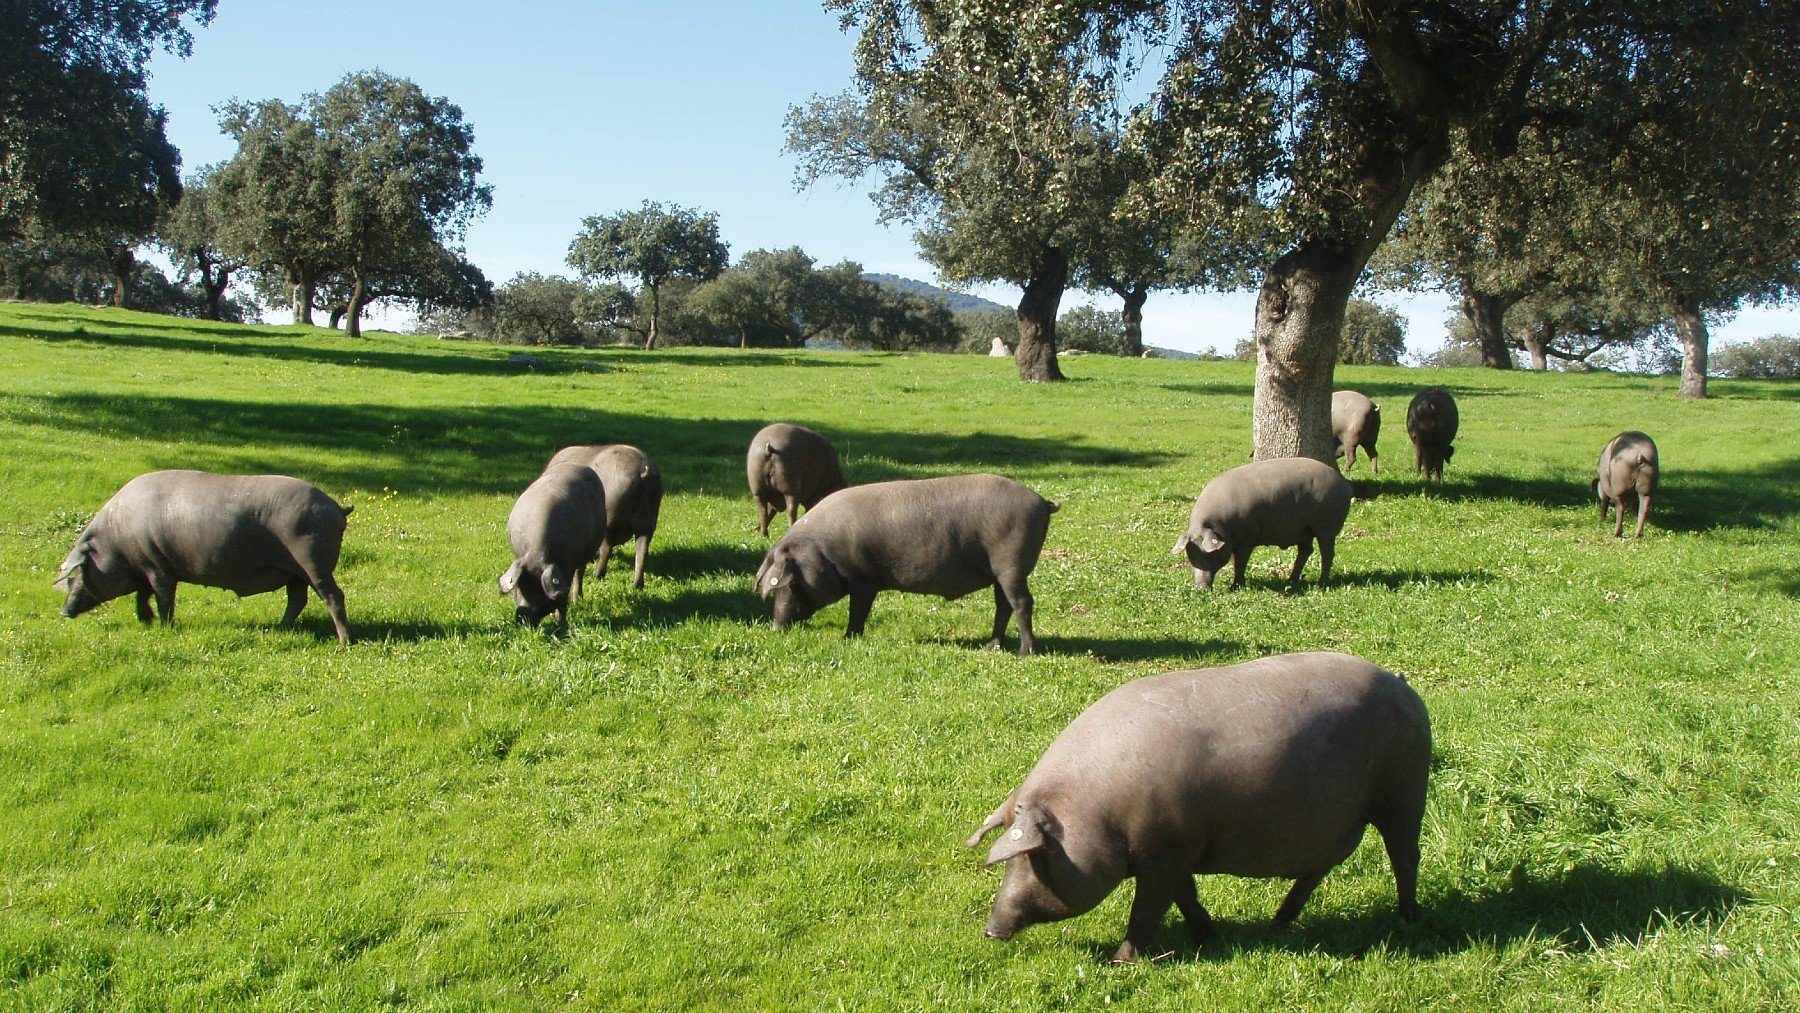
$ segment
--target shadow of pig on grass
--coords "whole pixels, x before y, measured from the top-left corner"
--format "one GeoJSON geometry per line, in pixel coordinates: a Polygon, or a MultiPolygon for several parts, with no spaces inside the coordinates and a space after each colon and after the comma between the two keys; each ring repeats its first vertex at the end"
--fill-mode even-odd
{"type": "MultiPolygon", "coordinates": [[[[1290,928],[1276,930],[1270,922],[1282,891],[1271,886],[1268,918],[1249,921],[1215,920],[1214,933],[1197,944],[1178,915],[1168,915],[1148,952],[1172,961],[1226,961],[1240,954],[1275,949],[1299,955],[1319,953],[1354,960],[1377,948],[1417,958],[1434,958],[1482,947],[1498,949],[1529,938],[1535,947],[1566,953],[1588,952],[1619,944],[1638,945],[1667,924],[1720,924],[1750,895],[1704,871],[1677,867],[1627,872],[1591,865],[1579,865],[1558,875],[1536,876],[1517,869],[1508,883],[1497,889],[1470,894],[1455,888],[1444,894],[1421,888],[1422,919],[1413,925],[1400,920],[1392,908],[1391,891],[1379,908],[1350,914],[1332,908],[1326,895],[1317,895],[1290,928]]],[[[1096,962],[1108,962],[1116,942],[1086,945],[1096,962]]],[[[1197,880],[1202,905],[1206,902],[1206,876],[1197,880]]]]}

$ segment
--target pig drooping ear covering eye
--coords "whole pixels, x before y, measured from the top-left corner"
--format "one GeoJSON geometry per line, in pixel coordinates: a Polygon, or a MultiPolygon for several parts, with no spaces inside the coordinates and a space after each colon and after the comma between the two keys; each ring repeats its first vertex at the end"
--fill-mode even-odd
{"type": "Polygon", "coordinates": [[[507,520],[508,541],[515,560],[500,579],[501,591],[514,596],[516,622],[536,628],[545,616],[555,611],[559,622],[566,626],[572,579],[594,560],[606,535],[606,508],[603,485],[591,467],[570,463],[553,463],[521,493],[507,520]]]}

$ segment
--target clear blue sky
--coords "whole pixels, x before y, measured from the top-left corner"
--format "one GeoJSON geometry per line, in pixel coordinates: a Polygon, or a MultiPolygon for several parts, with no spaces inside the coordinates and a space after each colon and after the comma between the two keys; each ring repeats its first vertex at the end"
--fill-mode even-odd
{"type": "MultiPolygon", "coordinates": [[[[816,0],[691,0],[509,3],[319,0],[304,4],[222,0],[215,23],[197,33],[189,60],[160,55],[152,64],[151,98],[169,111],[171,136],[189,170],[230,157],[235,147],[219,130],[211,107],[231,98],[298,100],[304,93],[324,90],[348,72],[375,68],[406,77],[461,106],[495,193],[493,209],[467,234],[467,254],[497,285],[521,270],[570,274],[562,259],[582,217],[633,208],[648,199],[716,212],[734,258],[753,249],[799,246],[823,265],[852,258],[868,269],[935,281],[934,270],[918,257],[908,229],[878,224],[864,185],[794,190],[794,160],[783,153],[782,119],[790,105],[850,87],[852,40],[816,0]]],[[[1171,347],[1227,349],[1250,332],[1252,295],[1156,296],[1146,308],[1146,341],[1171,347]]],[[[1382,296],[1409,317],[1409,346],[1424,350],[1440,345],[1448,300],[1429,295],[1403,300],[1382,296]]],[[[1714,336],[1729,341],[1773,332],[1800,333],[1800,311],[1747,312],[1714,336]]],[[[1018,300],[1016,289],[989,285],[975,291],[1010,306],[1018,300]]],[[[1113,297],[1069,293],[1064,308],[1088,301],[1112,308],[1113,297]]]]}

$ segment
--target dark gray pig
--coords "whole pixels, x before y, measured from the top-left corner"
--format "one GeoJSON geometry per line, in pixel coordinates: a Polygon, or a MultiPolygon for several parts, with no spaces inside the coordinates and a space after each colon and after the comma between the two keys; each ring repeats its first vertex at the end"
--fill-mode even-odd
{"type": "Polygon", "coordinates": [[[759,508],[759,534],[766,536],[770,522],[777,512],[786,509],[792,526],[802,506],[810,511],[824,497],[847,486],[834,449],[825,437],[805,427],[776,422],[761,429],[752,440],[747,454],[746,467],[750,491],[759,508]]]}
{"type": "Polygon", "coordinates": [[[965,843],[974,849],[991,830],[1005,829],[987,854],[987,864],[1007,863],[985,932],[1002,941],[1031,924],[1070,918],[1094,908],[1125,878],[1137,879],[1126,935],[1113,960],[1129,962],[1146,952],[1170,904],[1177,905],[1196,939],[1211,931],[1210,918],[1196,895],[1193,875],[1214,873],[1295,880],[1273,919],[1278,928],[1292,922],[1323,877],[1352,853],[1371,823],[1383,839],[1394,873],[1401,917],[1419,918],[1416,890],[1420,835],[1432,749],[1426,706],[1404,680],[1360,658],[1335,652],[1278,655],[1222,668],[1177,671],[1127,682],[1091,705],[1054,740],[1026,779],[965,843]]]}
{"type": "Polygon", "coordinates": [[[340,643],[350,644],[342,592],[334,578],[350,508],[341,506],[318,488],[299,479],[276,475],[242,476],[167,469],[141,475],[127,482],[95,515],[60,568],[56,582],[68,588],[62,616],[74,617],[106,602],[136,591],[138,620],[151,622],[151,599],[163,624],[173,624],[176,584],[184,582],[222,588],[246,596],[287,588],[288,605],[280,626],[290,629],[306,603],[309,585],[327,605],[340,643]]]}
{"type": "Polygon", "coordinates": [[[1354,466],[1358,447],[1366,451],[1371,469],[1378,475],[1378,454],[1376,445],[1380,427],[1379,407],[1370,398],[1356,391],[1342,390],[1334,392],[1332,402],[1332,429],[1338,445],[1337,456],[1346,459],[1345,471],[1354,466]]]}
{"type": "Polygon", "coordinates": [[[1249,463],[1226,471],[1208,482],[1195,501],[1188,527],[1173,546],[1172,555],[1186,554],[1193,568],[1196,585],[1210,590],[1217,572],[1229,557],[1234,567],[1233,588],[1242,587],[1251,550],[1260,545],[1300,546],[1290,580],[1296,589],[1301,585],[1301,575],[1316,539],[1321,560],[1320,586],[1327,584],[1335,550],[1335,541],[1347,517],[1353,493],[1352,483],[1331,466],[1309,458],[1288,458],[1249,463]]]}
{"type": "MultiPolygon", "coordinates": [[[[648,456],[635,447],[622,444],[573,446],[559,450],[549,464],[571,463],[590,467],[601,481],[606,503],[606,534],[596,559],[593,575],[597,581],[605,577],[612,551],[633,538],[637,542],[632,587],[642,589],[649,544],[656,530],[663,494],[660,472],[648,456]]],[[[580,593],[581,577],[576,576],[576,594],[580,593]]]]}
{"type": "Polygon", "coordinates": [[[572,583],[586,565],[594,559],[605,536],[606,510],[603,486],[591,467],[559,462],[549,466],[519,497],[508,518],[507,534],[516,561],[498,578],[500,592],[512,595],[516,603],[515,621],[535,628],[553,610],[565,626],[572,583]]]}
{"type": "Polygon", "coordinates": [[[999,647],[1010,617],[1017,614],[1021,657],[1033,653],[1032,596],[1026,580],[1037,563],[1051,516],[1060,506],[1013,480],[987,473],[919,480],[894,481],[847,488],[826,498],[793,525],[767,554],[754,579],[761,598],[775,597],[773,628],[780,631],[848,595],[851,601],[846,637],[861,636],[876,594],[884,589],[929,594],[953,600],[992,585],[996,610],[990,647],[999,647]]]}
{"type": "Polygon", "coordinates": [[[1419,391],[1409,404],[1406,416],[1406,430],[1415,447],[1415,473],[1423,473],[1428,480],[1442,481],[1444,465],[1453,457],[1454,449],[1452,444],[1457,433],[1459,418],[1456,403],[1448,391],[1439,385],[1419,391]]]}
{"type": "Polygon", "coordinates": [[[1641,538],[1653,495],[1659,481],[1659,465],[1657,448],[1650,437],[1640,431],[1627,431],[1613,438],[1603,449],[1598,459],[1597,476],[1589,485],[1600,501],[1600,518],[1604,523],[1610,506],[1616,508],[1615,537],[1622,536],[1626,510],[1635,506],[1637,513],[1635,537],[1641,538]]]}

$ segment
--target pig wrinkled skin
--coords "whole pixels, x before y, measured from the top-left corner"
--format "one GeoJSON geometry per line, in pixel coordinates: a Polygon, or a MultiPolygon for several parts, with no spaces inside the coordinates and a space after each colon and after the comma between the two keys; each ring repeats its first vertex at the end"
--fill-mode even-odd
{"type": "Polygon", "coordinates": [[[68,588],[62,616],[75,617],[107,601],[136,592],[138,619],[152,622],[151,601],[161,622],[173,625],[176,585],[183,582],[223,588],[244,597],[285,588],[289,597],[281,628],[291,628],[306,602],[310,586],[326,604],[341,644],[351,643],[342,592],[334,578],[350,508],[341,506],[318,488],[297,478],[274,475],[243,476],[169,469],[140,475],[126,483],[95,515],[60,568],[56,582],[68,588]]]}
{"type": "Polygon", "coordinates": [[[1333,432],[1337,442],[1337,456],[1346,459],[1345,472],[1356,464],[1356,452],[1359,447],[1366,452],[1372,472],[1379,474],[1377,443],[1380,427],[1379,406],[1366,396],[1356,391],[1340,390],[1333,393],[1331,417],[1333,432]]]}
{"type": "Polygon", "coordinates": [[[1406,430],[1415,447],[1415,473],[1424,475],[1427,480],[1442,481],[1444,465],[1453,458],[1454,450],[1453,444],[1459,425],[1459,415],[1455,401],[1448,391],[1439,385],[1420,390],[1409,404],[1406,416],[1406,430]]]}
{"type": "MultiPolygon", "coordinates": [[[[558,451],[549,464],[571,463],[590,467],[602,483],[606,507],[606,533],[595,560],[594,580],[605,578],[612,552],[626,542],[636,539],[632,586],[642,589],[650,542],[656,530],[664,491],[660,471],[647,455],[637,448],[623,444],[571,446],[558,451]]],[[[581,595],[582,577],[578,571],[575,580],[575,594],[581,595]]]]}
{"type": "Polygon", "coordinates": [[[1635,507],[1637,515],[1635,537],[1642,538],[1651,502],[1659,480],[1659,460],[1656,445],[1648,435],[1638,431],[1627,431],[1613,438],[1602,450],[1597,463],[1597,477],[1590,482],[1590,487],[1599,500],[1600,520],[1606,521],[1609,507],[1616,510],[1615,537],[1622,537],[1626,510],[1635,507]]]}
{"type": "Polygon", "coordinates": [[[516,561],[498,578],[500,592],[514,596],[516,622],[536,628],[547,614],[556,611],[559,624],[565,625],[573,583],[585,566],[595,559],[606,532],[606,507],[603,487],[594,470],[582,464],[554,463],[522,492],[509,515],[506,534],[516,561]]]}
{"type": "Polygon", "coordinates": [[[792,527],[801,506],[810,511],[821,499],[847,486],[835,452],[829,440],[812,430],[798,425],[775,423],[764,427],[754,437],[747,452],[746,467],[749,488],[759,510],[759,534],[767,537],[769,525],[775,514],[785,509],[792,527]]]}
{"type": "Polygon", "coordinates": [[[1005,862],[1005,872],[984,932],[1001,941],[1032,924],[1075,917],[1097,906],[1123,879],[1136,878],[1126,935],[1113,960],[1127,963],[1146,953],[1171,903],[1179,908],[1196,940],[1211,932],[1211,920],[1198,898],[1193,876],[1214,873],[1295,880],[1273,919],[1279,928],[1293,921],[1323,877],[1353,853],[1370,824],[1381,834],[1395,877],[1399,914],[1411,922],[1421,915],[1416,896],[1419,844],[1431,755],[1430,725],[1425,705],[1404,680],[1362,659],[1333,652],[1274,656],[1220,668],[1170,672],[1125,683],[1089,707],[1055,739],[1023,782],[964,843],[974,849],[991,830],[1003,830],[987,854],[987,865],[1005,862]]]}
{"type": "Polygon", "coordinates": [[[775,597],[773,628],[779,631],[846,596],[851,600],[846,637],[861,636],[877,592],[896,590],[955,599],[992,585],[996,611],[990,647],[999,647],[1009,619],[1017,614],[1021,657],[1033,653],[1032,596],[1026,581],[1038,560],[1052,514],[1060,507],[1019,483],[997,475],[975,474],[851,486],[822,499],[769,550],[754,580],[760,598],[775,597]]]}
{"type": "Polygon", "coordinates": [[[1210,590],[1217,572],[1229,558],[1234,568],[1233,588],[1242,587],[1250,554],[1256,546],[1300,547],[1290,579],[1295,590],[1301,586],[1301,576],[1316,539],[1321,561],[1320,586],[1327,584],[1335,551],[1335,541],[1347,517],[1353,494],[1353,485],[1332,466],[1307,458],[1284,458],[1246,464],[1224,472],[1208,482],[1196,499],[1187,529],[1177,540],[1170,554],[1187,554],[1198,587],[1210,590]]]}

